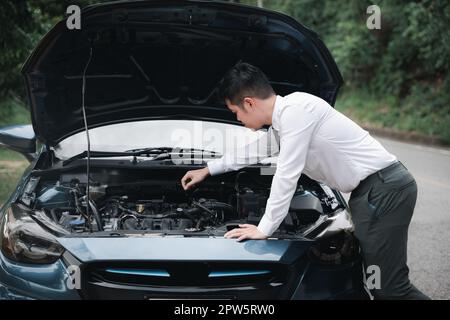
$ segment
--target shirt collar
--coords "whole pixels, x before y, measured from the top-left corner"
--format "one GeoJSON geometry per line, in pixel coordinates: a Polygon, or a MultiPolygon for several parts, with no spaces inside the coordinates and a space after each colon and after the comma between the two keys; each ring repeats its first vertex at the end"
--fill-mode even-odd
{"type": "Polygon", "coordinates": [[[276,95],[272,117],[272,125],[273,129],[277,130],[278,132],[279,128],[279,122],[278,124],[279,114],[280,108],[283,103],[283,97],[279,95],[276,95]]]}

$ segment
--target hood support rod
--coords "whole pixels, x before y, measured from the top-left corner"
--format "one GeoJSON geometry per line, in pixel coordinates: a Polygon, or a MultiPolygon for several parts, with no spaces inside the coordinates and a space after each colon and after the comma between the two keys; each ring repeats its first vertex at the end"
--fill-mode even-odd
{"type": "MultiPolygon", "coordinates": [[[[86,79],[86,74],[87,70],[92,58],[92,52],[93,50],[91,45],[88,60],[83,71],[82,82],[82,107],[84,123],[86,133],[87,143],[87,157],[86,172],[87,176],[86,193],[86,214],[89,218],[90,196],[89,198],[90,180],[90,139],[88,126],[85,105],[85,101],[86,79]]],[[[92,228],[89,222],[90,230],[92,233],[92,228]]],[[[101,228],[101,226],[98,227],[101,228]]]]}

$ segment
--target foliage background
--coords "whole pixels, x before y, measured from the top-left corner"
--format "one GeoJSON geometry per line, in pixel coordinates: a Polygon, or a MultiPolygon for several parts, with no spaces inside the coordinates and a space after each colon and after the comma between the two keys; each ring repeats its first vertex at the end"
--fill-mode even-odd
{"type": "Polygon", "coordinates": [[[450,79],[449,75],[450,57],[450,2],[445,0],[420,0],[411,2],[399,0],[373,1],[359,0],[340,1],[326,0],[319,1],[309,0],[289,0],[275,1],[265,0],[263,6],[289,14],[318,33],[332,53],[343,75],[345,85],[337,102],[336,107],[359,122],[373,126],[392,128],[402,131],[416,132],[428,135],[435,135],[450,143],[450,79]],[[377,4],[381,10],[381,30],[369,30],[366,26],[367,6],[377,4]]]}

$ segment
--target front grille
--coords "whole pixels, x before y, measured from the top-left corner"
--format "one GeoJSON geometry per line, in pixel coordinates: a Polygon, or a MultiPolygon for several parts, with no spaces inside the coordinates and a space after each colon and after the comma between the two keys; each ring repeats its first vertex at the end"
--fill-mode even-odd
{"type": "Polygon", "coordinates": [[[83,297],[90,299],[156,299],[179,298],[202,298],[207,297],[219,299],[259,299],[273,298],[287,299],[292,291],[299,273],[292,269],[294,267],[278,263],[244,263],[222,262],[194,262],[170,261],[150,262],[128,261],[126,262],[102,262],[90,263],[83,265],[82,290],[83,297]]]}

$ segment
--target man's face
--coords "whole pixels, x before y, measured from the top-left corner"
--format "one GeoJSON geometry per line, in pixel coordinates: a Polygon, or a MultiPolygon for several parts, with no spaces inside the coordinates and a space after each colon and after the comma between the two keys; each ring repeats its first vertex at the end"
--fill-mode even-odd
{"type": "Polygon", "coordinates": [[[233,104],[227,98],[226,103],[229,110],[236,114],[237,120],[244,124],[244,126],[253,130],[257,130],[261,128],[264,124],[262,116],[261,107],[259,104],[260,101],[257,99],[246,97],[243,102],[243,107],[238,106],[233,104]]]}

